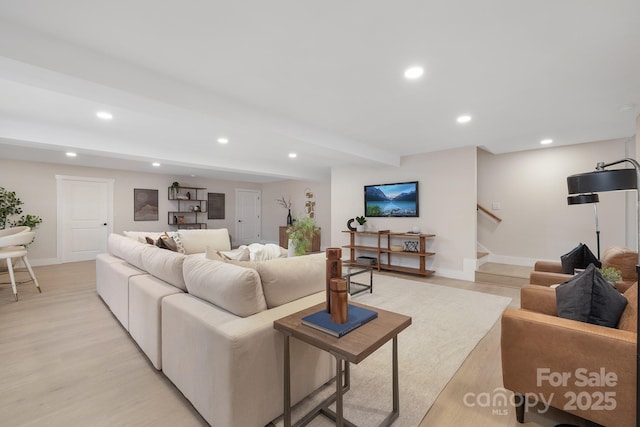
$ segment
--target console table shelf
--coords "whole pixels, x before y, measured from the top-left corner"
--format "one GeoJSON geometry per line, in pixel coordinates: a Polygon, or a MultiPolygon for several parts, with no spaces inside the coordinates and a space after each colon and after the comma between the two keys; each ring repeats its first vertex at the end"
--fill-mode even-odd
{"type": "Polygon", "coordinates": [[[432,275],[435,271],[426,269],[426,258],[435,255],[435,252],[430,252],[426,251],[426,239],[431,239],[435,237],[435,234],[420,234],[396,232],[391,232],[388,230],[383,230],[374,232],[370,231],[359,232],[355,231],[346,230],[342,232],[350,234],[350,244],[342,247],[350,250],[350,257],[349,262],[356,265],[369,265],[356,262],[356,251],[373,252],[376,254],[376,265],[371,265],[379,271],[384,270],[427,276],[432,275]],[[417,251],[397,250],[391,250],[393,239],[417,240],[418,244],[417,251]],[[413,268],[396,264],[400,257],[418,258],[418,266],[413,268]],[[377,237],[377,245],[373,246],[360,244],[355,240],[359,237],[364,237],[366,236],[377,237]]]}

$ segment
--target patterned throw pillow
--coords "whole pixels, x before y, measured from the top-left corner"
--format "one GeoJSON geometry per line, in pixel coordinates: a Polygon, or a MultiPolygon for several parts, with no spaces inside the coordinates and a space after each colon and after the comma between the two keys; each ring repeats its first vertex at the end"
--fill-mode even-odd
{"type": "Polygon", "coordinates": [[[177,247],[177,252],[182,253],[180,254],[185,254],[186,252],[181,239],[178,232],[174,232],[170,234],[177,247]]]}

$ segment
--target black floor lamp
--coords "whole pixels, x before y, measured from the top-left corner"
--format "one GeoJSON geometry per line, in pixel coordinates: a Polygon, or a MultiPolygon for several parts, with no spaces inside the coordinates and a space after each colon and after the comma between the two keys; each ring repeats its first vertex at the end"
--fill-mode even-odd
{"type": "Polygon", "coordinates": [[[592,193],[587,194],[571,195],[567,197],[567,201],[569,205],[582,204],[593,204],[594,210],[595,225],[597,244],[597,259],[600,260],[600,233],[598,217],[597,203],[599,202],[599,198],[598,194],[592,193]]]}
{"type": "MultiPolygon", "coordinates": [[[[597,164],[595,172],[572,175],[567,178],[568,191],[569,195],[578,195],[582,194],[622,190],[636,190],[637,196],[636,208],[638,225],[637,224],[638,259],[636,265],[636,272],[639,283],[640,281],[640,191],[637,184],[640,182],[640,164],[634,159],[627,158],[610,163],[601,162],[597,164]],[[607,168],[624,162],[631,163],[635,169],[624,169],[604,170],[607,168]]],[[[638,408],[640,401],[640,352],[637,345],[636,376],[636,426],[640,427],[640,418],[638,415],[638,408]]],[[[638,316],[637,331],[640,332],[640,318],[638,316]]]]}

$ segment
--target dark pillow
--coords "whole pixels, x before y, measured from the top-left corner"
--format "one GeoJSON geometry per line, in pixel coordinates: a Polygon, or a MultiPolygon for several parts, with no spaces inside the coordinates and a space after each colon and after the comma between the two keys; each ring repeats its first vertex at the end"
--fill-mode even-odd
{"type": "Polygon", "coordinates": [[[175,241],[170,237],[165,237],[163,236],[157,239],[156,245],[160,248],[170,250],[176,252],[177,252],[177,245],[175,241]]]}
{"type": "Polygon", "coordinates": [[[562,255],[561,258],[562,269],[564,274],[574,274],[575,269],[585,269],[588,265],[593,263],[596,267],[601,268],[601,263],[586,245],[581,243],[566,254],[562,255]]]}
{"type": "Polygon", "coordinates": [[[557,313],[559,317],[615,328],[628,301],[616,289],[604,279],[594,264],[590,264],[584,271],[557,287],[556,291],[557,313]]]}

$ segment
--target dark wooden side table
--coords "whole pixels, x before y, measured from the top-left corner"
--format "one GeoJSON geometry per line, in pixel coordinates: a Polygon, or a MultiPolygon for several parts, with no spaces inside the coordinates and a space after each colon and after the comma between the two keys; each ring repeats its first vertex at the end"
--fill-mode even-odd
{"type": "Polygon", "coordinates": [[[349,387],[349,363],[357,364],[373,353],[388,341],[393,339],[392,360],[392,410],[380,426],[390,426],[399,415],[399,397],[397,335],[411,324],[411,317],[358,303],[351,301],[350,304],[373,310],[378,313],[378,317],[353,331],[340,338],[335,337],[302,324],[300,319],[325,308],[325,302],[274,321],[274,328],[284,334],[284,427],[291,427],[291,403],[290,338],[293,337],[332,354],[336,360],[336,392],[320,404],[294,425],[304,425],[320,413],[334,420],[337,426],[353,426],[353,424],[343,418],[343,394],[349,387]],[[336,401],[336,412],[331,411],[328,407],[336,401]]]}

